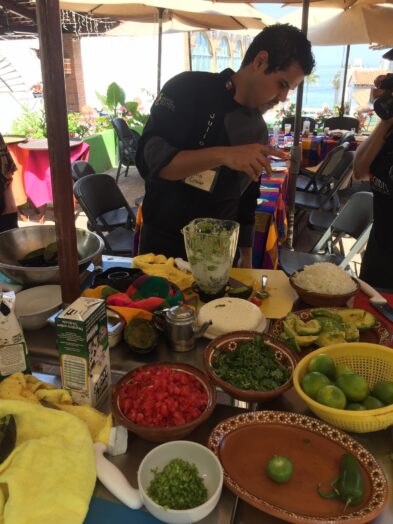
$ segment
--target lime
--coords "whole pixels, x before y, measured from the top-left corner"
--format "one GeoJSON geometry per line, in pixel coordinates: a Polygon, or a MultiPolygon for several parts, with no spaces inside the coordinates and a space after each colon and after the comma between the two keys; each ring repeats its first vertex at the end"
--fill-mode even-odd
{"type": "Polygon", "coordinates": [[[351,411],[363,411],[368,409],[362,404],[358,403],[357,403],[348,403],[345,409],[351,411]]]}
{"type": "Polygon", "coordinates": [[[389,381],[382,381],[375,384],[375,385],[372,391],[372,395],[378,399],[386,405],[393,404],[393,382],[389,381]]]}
{"type": "Polygon", "coordinates": [[[316,400],[320,403],[332,408],[341,409],[345,409],[346,405],[346,399],[345,395],[341,389],[336,386],[332,385],[326,385],[319,390],[316,400]]]}
{"type": "Polygon", "coordinates": [[[269,460],[266,467],[266,472],[269,478],[275,482],[280,483],[284,483],[289,481],[293,474],[294,470],[292,462],[286,457],[282,456],[276,455],[269,460]]]}
{"type": "Polygon", "coordinates": [[[308,368],[308,372],[320,372],[328,377],[332,380],[334,380],[336,374],[335,369],[335,365],[334,361],[330,355],[322,353],[315,356],[310,360],[308,368]]]}
{"type": "Polygon", "coordinates": [[[368,410],[381,408],[386,406],[379,400],[379,399],[371,395],[364,399],[362,403],[364,407],[368,410]]]}
{"type": "Polygon", "coordinates": [[[342,375],[347,374],[353,374],[354,372],[349,366],[343,363],[341,363],[336,365],[336,378],[337,378],[342,375]]]}
{"type": "Polygon", "coordinates": [[[319,390],[324,386],[330,384],[329,378],[325,375],[321,373],[314,371],[316,372],[309,372],[302,378],[301,382],[301,386],[304,392],[311,398],[315,399],[319,390]]]}
{"type": "Polygon", "coordinates": [[[369,390],[368,385],[365,379],[361,376],[357,374],[353,373],[354,374],[346,374],[342,375],[337,378],[336,385],[342,390],[349,401],[354,402],[360,402],[364,400],[369,394],[369,390]]]}

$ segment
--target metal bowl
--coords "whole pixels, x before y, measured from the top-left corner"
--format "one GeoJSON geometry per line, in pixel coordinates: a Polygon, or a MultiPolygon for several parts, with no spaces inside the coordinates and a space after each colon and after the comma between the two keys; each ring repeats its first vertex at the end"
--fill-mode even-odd
{"type": "MultiPolygon", "coordinates": [[[[60,283],[59,266],[39,267],[28,267],[22,266],[19,262],[24,256],[33,251],[46,246],[51,243],[56,241],[55,225],[37,225],[9,230],[0,234],[0,271],[15,282],[28,286],[53,283],[60,283]]],[[[101,254],[104,248],[104,242],[97,234],[83,229],[76,229],[79,272],[83,273],[89,264],[101,254]]]]}

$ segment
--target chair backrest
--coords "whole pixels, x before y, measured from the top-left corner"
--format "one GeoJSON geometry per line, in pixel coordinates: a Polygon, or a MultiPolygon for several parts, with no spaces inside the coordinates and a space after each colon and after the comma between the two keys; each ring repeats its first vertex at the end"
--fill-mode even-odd
{"type": "Polygon", "coordinates": [[[352,258],[362,250],[368,239],[372,225],[373,219],[373,194],[370,192],[358,192],[353,194],[313,249],[313,252],[317,253],[326,246],[330,238],[334,235],[335,239],[334,243],[337,243],[344,235],[348,235],[356,240],[343,260],[339,265],[344,268],[348,265],[352,258]]]}
{"type": "Polygon", "coordinates": [[[329,118],[324,121],[324,127],[328,127],[332,130],[335,129],[343,129],[350,130],[354,128],[357,133],[359,129],[359,121],[355,118],[347,116],[339,116],[337,117],[333,117],[329,118]]]}
{"type": "Polygon", "coordinates": [[[88,175],[94,174],[96,173],[93,167],[87,161],[79,160],[74,162],[71,165],[71,172],[72,178],[75,182],[81,178],[88,175]]]}
{"type": "MultiPolygon", "coordinates": [[[[285,128],[285,124],[291,124],[291,131],[294,131],[294,124],[295,118],[296,117],[293,116],[289,117],[285,117],[282,122],[281,127],[282,132],[285,128]]],[[[314,118],[302,116],[301,119],[301,130],[302,132],[304,121],[309,119],[310,123],[310,132],[314,131],[316,123],[315,119],[314,118]]]]}
{"type": "Polygon", "coordinates": [[[122,208],[126,208],[128,212],[131,222],[134,222],[135,218],[131,209],[123,194],[113,178],[107,174],[93,174],[79,179],[74,185],[74,193],[80,205],[86,214],[93,228],[98,232],[102,233],[102,227],[97,219],[107,212],[122,208]]]}
{"type": "Polygon", "coordinates": [[[343,145],[337,146],[330,151],[329,152],[321,164],[315,175],[317,180],[324,177],[330,177],[341,161],[345,153],[349,147],[349,143],[344,143],[343,145]]]}
{"type": "Polygon", "coordinates": [[[346,131],[348,132],[344,133],[338,142],[338,145],[342,145],[346,143],[350,143],[355,141],[355,136],[353,132],[351,131],[346,131]]]}
{"type": "Polygon", "coordinates": [[[355,153],[352,151],[345,151],[342,157],[328,177],[325,177],[324,182],[318,192],[323,196],[320,207],[322,208],[335,196],[337,192],[348,180],[351,176],[355,153]]]}
{"type": "Polygon", "coordinates": [[[116,118],[112,120],[112,124],[116,133],[118,138],[119,150],[120,159],[123,165],[134,165],[136,153],[140,137],[139,133],[129,127],[125,121],[121,118],[116,118]]]}

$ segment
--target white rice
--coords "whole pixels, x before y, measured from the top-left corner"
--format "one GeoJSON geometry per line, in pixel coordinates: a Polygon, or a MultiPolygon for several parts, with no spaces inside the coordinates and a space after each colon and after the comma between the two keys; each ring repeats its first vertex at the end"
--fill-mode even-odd
{"type": "Polygon", "coordinates": [[[315,264],[304,266],[303,270],[294,273],[292,277],[295,284],[301,288],[311,292],[333,295],[337,295],[350,293],[356,289],[356,285],[348,273],[334,264],[330,263],[315,263],[315,264]]]}

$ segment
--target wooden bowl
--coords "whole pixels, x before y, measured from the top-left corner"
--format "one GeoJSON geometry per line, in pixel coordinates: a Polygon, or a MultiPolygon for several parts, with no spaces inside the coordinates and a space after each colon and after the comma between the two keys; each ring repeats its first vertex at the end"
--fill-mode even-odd
{"type": "Polygon", "coordinates": [[[355,295],[359,288],[359,284],[356,279],[352,278],[356,286],[354,290],[348,293],[342,294],[328,294],[313,292],[304,289],[300,287],[295,283],[293,279],[293,275],[290,275],[289,282],[291,286],[296,292],[301,300],[305,303],[312,306],[321,307],[340,307],[345,306],[349,299],[355,295]]]}
{"type": "Polygon", "coordinates": [[[293,383],[292,381],[293,373],[298,361],[298,358],[287,345],[271,336],[254,331],[237,331],[217,337],[207,345],[204,351],[204,367],[210,379],[223,390],[234,398],[250,402],[264,402],[272,400],[291,388],[293,383]],[[281,363],[284,367],[290,370],[290,377],[288,381],[280,387],[269,391],[260,391],[240,389],[221,379],[215,372],[212,365],[215,352],[228,351],[234,351],[240,343],[254,339],[257,336],[261,336],[266,344],[272,348],[275,352],[276,360],[281,363]]]}
{"type": "Polygon", "coordinates": [[[191,433],[194,429],[206,420],[212,413],[215,407],[217,400],[216,390],[214,386],[203,372],[192,366],[187,364],[166,362],[162,363],[148,364],[137,368],[123,376],[121,380],[114,386],[112,394],[112,413],[116,420],[130,431],[142,438],[149,441],[161,443],[180,439],[191,433]],[[208,399],[206,408],[198,417],[191,421],[181,425],[161,427],[144,425],[135,423],[127,417],[120,407],[120,392],[125,384],[132,382],[133,376],[136,370],[141,369],[159,368],[166,367],[192,375],[201,383],[207,394],[208,399]]]}

